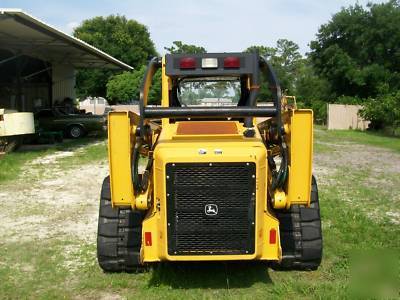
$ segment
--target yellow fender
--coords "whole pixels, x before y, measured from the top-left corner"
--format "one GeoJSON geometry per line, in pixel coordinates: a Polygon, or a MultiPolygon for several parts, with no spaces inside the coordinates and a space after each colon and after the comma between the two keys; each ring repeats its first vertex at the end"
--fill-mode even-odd
{"type": "Polygon", "coordinates": [[[132,180],[131,158],[132,148],[135,144],[135,131],[136,129],[134,113],[126,111],[120,111],[116,112],[110,112],[108,118],[108,146],[110,177],[111,196],[112,206],[130,206],[135,210],[135,193],[132,180]]]}

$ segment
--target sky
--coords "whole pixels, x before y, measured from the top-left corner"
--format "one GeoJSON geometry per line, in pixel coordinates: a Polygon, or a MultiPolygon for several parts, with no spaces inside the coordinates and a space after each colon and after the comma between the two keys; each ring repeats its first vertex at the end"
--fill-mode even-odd
{"type": "Polygon", "coordinates": [[[80,0],[45,1],[41,0],[0,0],[0,8],[19,8],[64,32],[72,34],[73,28],[79,25],[83,20],[97,16],[106,16],[112,14],[125,15],[128,19],[133,19],[147,26],[158,51],[162,55],[165,51],[164,47],[170,47],[173,41],[180,40],[188,44],[193,44],[205,47],[208,52],[227,52],[242,51],[252,45],[275,46],[278,38],[285,38],[296,42],[300,48],[300,52],[304,54],[309,51],[309,44],[315,37],[321,24],[327,23],[334,13],[338,12],[341,8],[357,3],[364,5],[368,2],[379,3],[385,1],[379,0],[266,0],[165,0],[80,0]]]}

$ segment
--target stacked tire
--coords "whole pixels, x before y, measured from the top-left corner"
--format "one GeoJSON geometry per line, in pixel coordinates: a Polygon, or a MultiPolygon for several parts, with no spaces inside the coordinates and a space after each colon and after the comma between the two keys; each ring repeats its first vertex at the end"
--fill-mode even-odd
{"type": "Polygon", "coordinates": [[[133,211],[130,207],[122,208],[113,208],[111,203],[110,181],[109,176],[104,179],[101,192],[99,215],[97,241],[97,255],[99,264],[102,269],[107,272],[136,272],[141,270],[142,266],[140,263],[140,253],[142,237],[142,223],[144,216],[143,212],[139,211],[133,211]]]}
{"type": "MultiPolygon", "coordinates": [[[[140,253],[142,238],[142,222],[144,217],[144,213],[140,211],[133,211],[130,207],[122,208],[112,208],[111,202],[110,181],[109,176],[104,179],[101,192],[98,227],[97,244],[97,255],[99,264],[102,269],[107,272],[136,272],[142,270],[143,267],[140,261],[140,253]]],[[[272,268],[280,270],[315,270],[319,267],[322,257],[322,233],[317,183],[313,176],[312,181],[310,207],[295,205],[286,211],[277,211],[276,215],[280,223],[280,234],[283,257],[281,263],[273,263],[272,268]]]]}
{"type": "Polygon", "coordinates": [[[320,265],[322,257],[322,236],[320,212],[318,193],[318,189],[316,180],[313,175],[312,180],[310,207],[306,207],[299,205],[295,205],[286,211],[277,211],[276,215],[280,222],[280,234],[283,260],[279,263],[274,263],[272,268],[282,270],[316,270],[320,265]]]}

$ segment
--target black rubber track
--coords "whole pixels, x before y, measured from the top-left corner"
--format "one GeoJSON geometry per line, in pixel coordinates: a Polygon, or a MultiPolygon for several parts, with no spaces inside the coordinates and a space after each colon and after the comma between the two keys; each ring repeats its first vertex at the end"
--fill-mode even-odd
{"type": "Polygon", "coordinates": [[[108,175],[103,182],[101,193],[98,225],[97,242],[97,255],[99,264],[102,269],[107,272],[135,272],[139,271],[143,268],[140,262],[140,252],[142,237],[142,224],[144,213],[139,211],[132,211],[131,207],[123,208],[112,208],[111,203],[110,180],[108,175]]]}
{"type": "Polygon", "coordinates": [[[284,270],[316,270],[320,265],[322,257],[322,237],[320,211],[319,205],[318,190],[316,180],[313,175],[312,180],[310,208],[298,205],[292,206],[288,211],[277,211],[276,215],[280,222],[280,234],[283,258],[280,264],[275,263],[271,266],[275,269],[284,270]]]}

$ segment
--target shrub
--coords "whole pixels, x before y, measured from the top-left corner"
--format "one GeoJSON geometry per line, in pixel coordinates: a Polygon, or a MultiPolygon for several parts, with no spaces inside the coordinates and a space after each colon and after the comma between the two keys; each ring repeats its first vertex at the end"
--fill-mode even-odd
{"type": "MultiPolygon", "coordinates": [[[[140,69],[130,72],[125,72],[121,74],[113,76],[107,83],[107,97],[112,104],[117,102],[121,103],[125,102],[129,102],[133,100],[139,100],[140,89],[146,69],[146,66],[142,66],[140,69]]],[[[159,69],[154,76],[152,85],[149,92],[148,100],[149,104],[159,104],[161,97],[161,73],[159,69]]]]}
{"type": "Polygon", "coordinates": [[[337,98],[335,102],[337,104],[354,105],[356,105],[363,104],[365,101],[366,100],[361,98],[349,96],[341,96],[337,98]]]}
{"type": "Polygon", "coordinates": [[[393,134],[395,133],[400,124],[400,90],[394,93],[381,95],[375,98],[368,99],[364,104],[364,108],[359,112],[360,116],[367,120],[371,121],[371,128],[378,129],[382,129],[388,127],[391,129],[393,134]]]}

